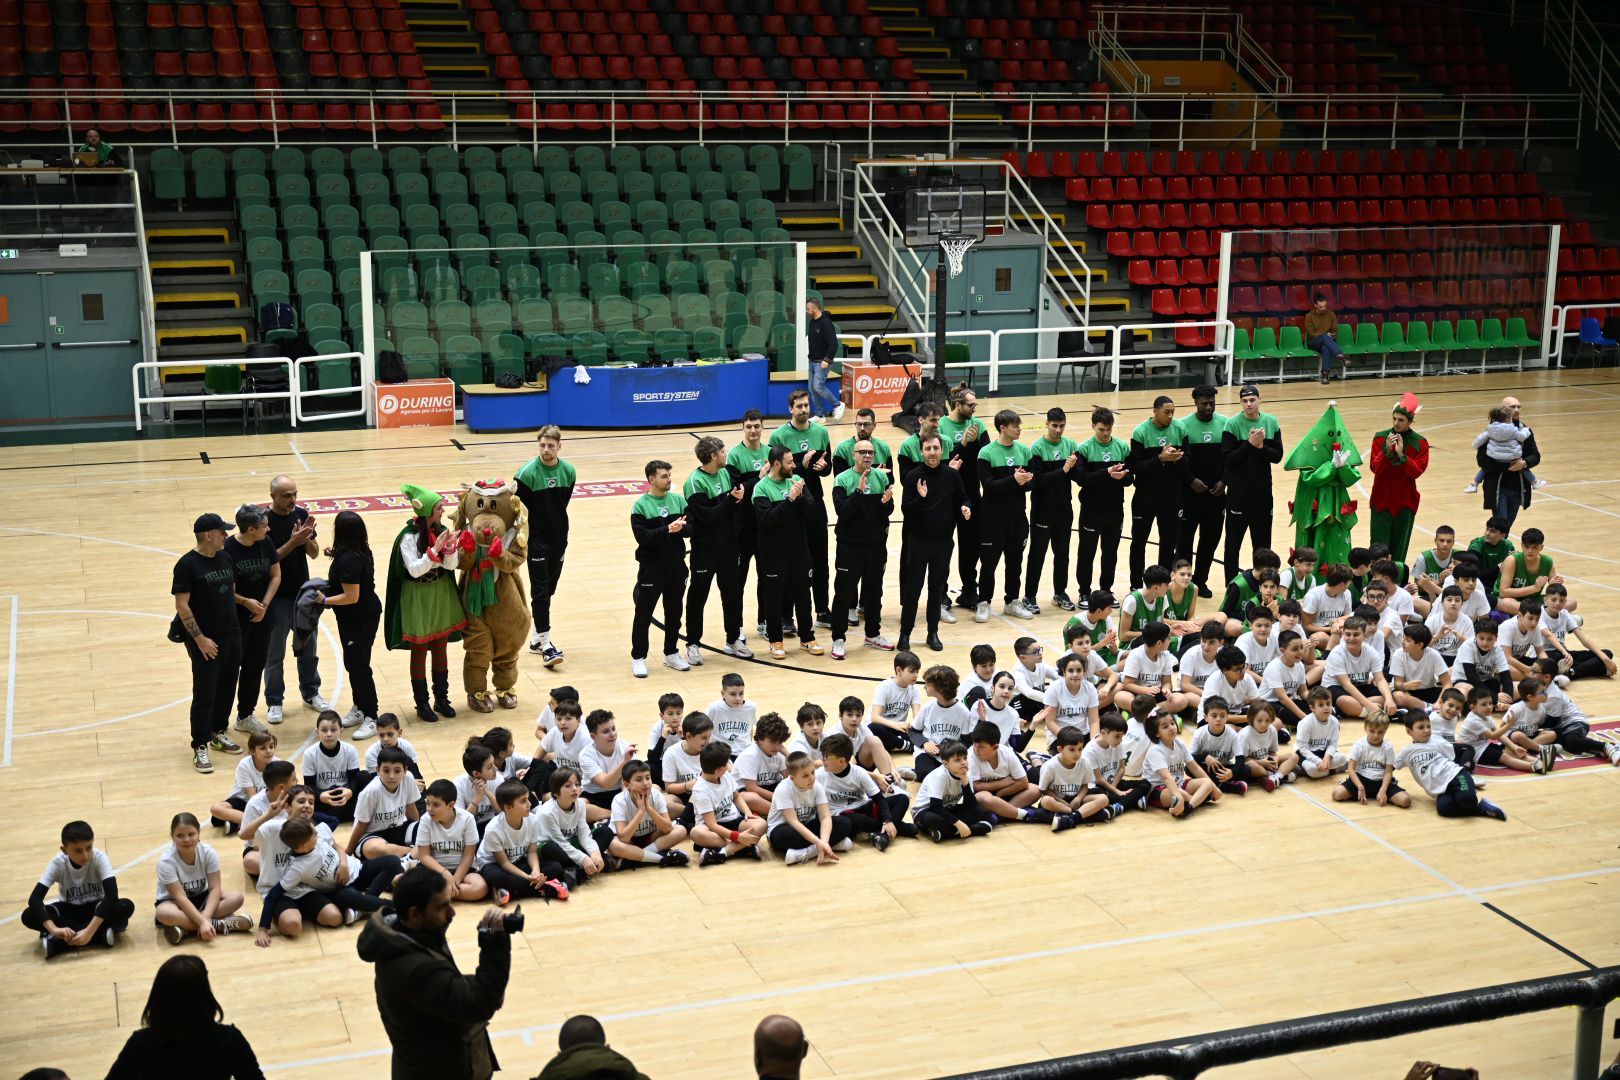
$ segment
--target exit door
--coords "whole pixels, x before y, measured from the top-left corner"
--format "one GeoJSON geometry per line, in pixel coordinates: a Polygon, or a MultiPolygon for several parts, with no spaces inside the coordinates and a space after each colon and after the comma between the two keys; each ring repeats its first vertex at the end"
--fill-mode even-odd
{"type": "Polygon", "coordinates": [[[131,368],[142,358],[140,292],[134,270],[89,270],[51,273],[14,272],[0,275],[0,422],[14,423],[132,418],[131,368]]]}
{"type": "MultiPolygon", "coordinates": [[[[973,246],[965,256],[963,272],[947,283],[948,330],[989,330],[1027,328],[1038,325],[1044,248],[1040,246],[973,246]]],[[[1004,336],[1001,354],[1002,360],[1032,358],[1038,339],[1034,334],[1004,336]]],[[[990,340],[987,336],[961,339],[967,343],[973,360],[983,362],[990,357],[990,340]]]]}

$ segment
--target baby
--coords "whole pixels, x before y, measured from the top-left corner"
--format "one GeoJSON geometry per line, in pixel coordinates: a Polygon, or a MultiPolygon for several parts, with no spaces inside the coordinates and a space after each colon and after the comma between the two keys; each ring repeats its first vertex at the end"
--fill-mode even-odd
{"type": "Polygon", "coordinates": [[[1486,453],[1492,460],[1508,463],[1518,460],[1523,457],[1523,444],[1531,433],[1529,428],[1513,422],[1511,410],[1500,405],[1490,410],[1487,428],[1475,438],[1473,445],[1476,449],[1483,445],[1486,449],[1486,453]]]}

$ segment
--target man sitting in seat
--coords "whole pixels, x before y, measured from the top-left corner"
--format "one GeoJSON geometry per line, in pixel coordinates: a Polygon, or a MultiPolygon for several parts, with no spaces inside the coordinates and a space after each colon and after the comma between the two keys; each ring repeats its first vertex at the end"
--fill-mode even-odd
{"type": "Polygon", "coordinates": [[[1304,315],[1303,328],[1306,346],[1320,354],[1321,360],[1320,380],[1324,385],[1330,381],[1334,362],[1344,355],[1334,335],[1337,327],[1336,315],[1329,309],[1326,297],[1319,293],[1313,296],[1313,309],[1304,315]]]}

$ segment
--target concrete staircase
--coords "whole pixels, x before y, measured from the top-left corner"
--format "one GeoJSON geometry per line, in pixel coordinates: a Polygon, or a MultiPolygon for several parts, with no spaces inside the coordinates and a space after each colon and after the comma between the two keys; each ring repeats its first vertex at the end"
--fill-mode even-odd
{"type": "MultiPolygon", "coordinates": [[[[255,335],[255,314],[251,309],[251,293],[235,215],[229,209],[146,212],[145,223],[155,315],[157,360],[171,360],[236,355],[255,335]]],[[[165,386],[202,386],[203,367],[166,369],[164,376],[165,386]]]]}
{"type": "Polygon", "coordinates": [[[854,238],[836,203],[822,202],[787,202],[778,204],[779,221],[795,240],[807,242],[808,289],[821,294],[825,311],[833,318],[841,333],[865,335],[906,329],[867,255],[854,238]]]}
{"type": "Polygon", "coordinates": [[[494,75],[494,62],[484,50],[482,35],[474,29],[472,12],[458,0],[409,0],[404,10],[427,76],[441,95],[437,100],[447,122],[452,115],[454,91],[477,91],[488,96],[480,98],[476,113],[457,113],[457,119],[475,122],[510,121],[514,118],[511,105],[498,97],[504,86],[494,75]]]}

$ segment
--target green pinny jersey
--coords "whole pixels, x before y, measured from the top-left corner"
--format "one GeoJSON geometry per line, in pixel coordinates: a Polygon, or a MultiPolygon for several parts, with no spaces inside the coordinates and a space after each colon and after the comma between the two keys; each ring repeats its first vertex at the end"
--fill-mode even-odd
{"type": "Polygon", "coordinates": [[[1108,633],[1109,628],[1106,619],[1094,624],[1083,615],[1077,614],[1066,622],[1062,636],[1067,640],[1073,628],[1079,626],[1085,628],[1094,650],[1108,665],[1112,665],[1119,659],[1116,650],[1102,648],[1096,644],[1108,633]]]}
{"type": "MultiPolygon", "coordinates": [[[[1514,564],[1514,572],[1511,580],[1498,579],[1498,593],[1502,587],[1521,588],[1532,586],[1538,578],[1544,575],[1550,577],[1554,574],[1552,557],[1543,553],[1540,557],[1539,564],[1535,572],[1529,569],[1523,552],[1515,552],[1512,556],[1514,564]]],[[[1533,599],[1539,602],[1543,601],[1543,594],[1535,593],[1520,598],[1521,602],[1525,599],[1533,599]]]]}
{"type": "MultiPolygon", "coordinates": [[[[1132,629],[1139,632],[1141,628],[1151,622],[1165,622],[1170,608],[1168,592],[1156,602],[1147,601],[1140,590],[1133,590],[1127,595],[1135,600],[1132,629]]],[[[1132,647],[1137,639],[1125,646],[1126,652],[1132,647]]]]}

